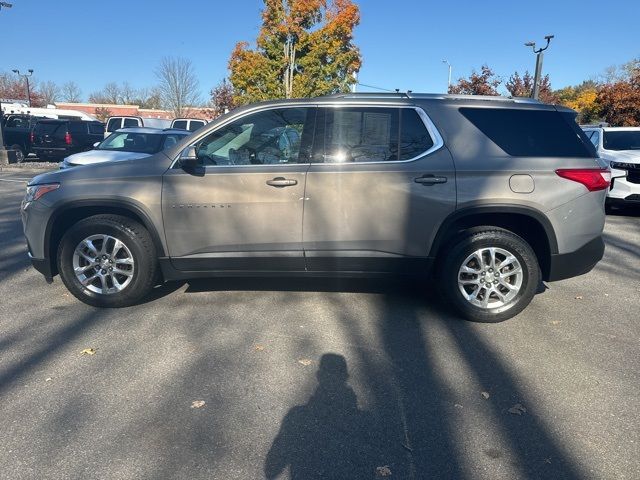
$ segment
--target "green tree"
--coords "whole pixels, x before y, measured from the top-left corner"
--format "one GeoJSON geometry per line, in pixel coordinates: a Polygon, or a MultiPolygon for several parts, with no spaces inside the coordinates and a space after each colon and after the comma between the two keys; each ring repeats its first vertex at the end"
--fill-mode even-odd
{"type": "Polygon", "coordinates": [[[359,50],[353,43],[353,30],[359,23],[359,8],[350,0],[265,0],[265,7],[262,13],[262,26],[256,42],[256,48],[252,50],[247,42],[239,42],[233,51],[229,62],[230,78],[235,94],[234,101],[239,104],[276,98],[309,97],[345,91],[356,81],[354,75],[361,67],[361,58],[359,50]]]}

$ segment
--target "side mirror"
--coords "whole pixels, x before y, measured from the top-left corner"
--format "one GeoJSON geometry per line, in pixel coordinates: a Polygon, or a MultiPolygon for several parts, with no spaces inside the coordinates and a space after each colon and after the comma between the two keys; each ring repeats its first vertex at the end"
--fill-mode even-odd
{"type": "Polygon", "coordinates": [[[179,158],[180,166],[184,169],[189,169],[193,170],[201,165],[197,156],[196,147],[194,146],[189,146],[184,149],[181,153],[179,158]]]}
{"type": "Polygon", "coordinates": [[[98,146],[101,142],[96,142],[93,144],[93,148],[97,148],[98,146]]]}

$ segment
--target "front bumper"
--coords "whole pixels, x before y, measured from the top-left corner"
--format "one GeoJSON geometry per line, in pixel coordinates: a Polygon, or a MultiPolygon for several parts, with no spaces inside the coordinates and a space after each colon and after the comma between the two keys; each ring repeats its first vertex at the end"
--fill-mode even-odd
{"type": "Polygon", "coordinates": [[[603,258],[605,247],[602,235],[585,244],[584,246],[573,252],[562,254],[557,254],[551,255],[549,275],[546,280],[551,281],[561,280],[581,275],[589,272],[603,258]]]}

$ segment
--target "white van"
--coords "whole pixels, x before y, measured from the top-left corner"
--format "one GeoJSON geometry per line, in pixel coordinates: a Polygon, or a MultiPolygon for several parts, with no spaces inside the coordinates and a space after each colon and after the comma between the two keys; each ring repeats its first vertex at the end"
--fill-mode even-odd
{"type": "Polygon", "coordinates": [[[104,136],[107,137],[112,133],[121,128],[136,127],[148,127],[152,128],[165,129],[171,126],[172,120],[155,118],[147,118],[135,116],[112,116],[107,119],[104,136]]]}
{"type": "Polygon", "coordinates": [[[197,130],[208,123],[205,120],[193,118],[177,118],[172,121],[171,128],[178,129],[189,130],[187,131],[193,132],[197,130]]]}

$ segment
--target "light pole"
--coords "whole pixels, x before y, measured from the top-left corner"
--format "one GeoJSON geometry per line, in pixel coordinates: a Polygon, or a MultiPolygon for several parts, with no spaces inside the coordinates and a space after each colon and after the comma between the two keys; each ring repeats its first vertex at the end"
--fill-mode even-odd
{"type": "Polygon", "coordinates": [[[21,74],[19,70],[15,69],[14,68],[13,73],[15,73],[19,76],[24,77],[26,81],[27,92],[28,102],[28,106],[31,107],[30,89],[29,78],[30,77],[31,77],[33,73],[33,69],[29,69],[27,74],[21,74]]]}
{"type": "Polygon", "coordinates": [[[537,99],[539,98],[541,76],[543,61],[543,53],[549,46],[551,39],[553,39],[555,35],[548,35],[544,37],[546,41],[546,45],[536,50],[536,46],[535,42],[529,42],[525,43],[525,46],[532,47],[534,53],[537,55],[536,60],[536,65],[533,88],[531,96],[532,98],[537,99]]]}
{"type": "Polygon", "coordinates": [[[444,63],[448,65],[448,85],[447,92],[448,94],[451,86],[452,69],[452,66],[448,60],[442,60],[442,63],[444,63]]]}

